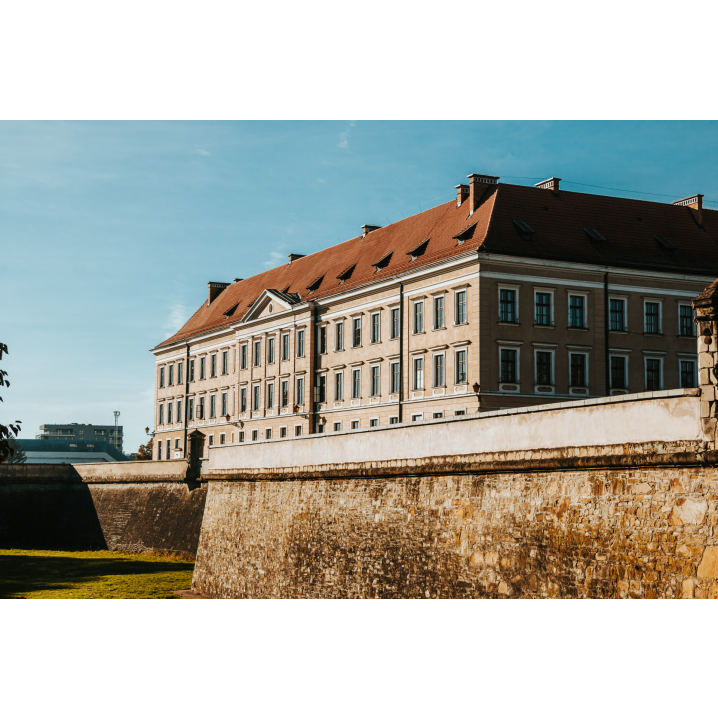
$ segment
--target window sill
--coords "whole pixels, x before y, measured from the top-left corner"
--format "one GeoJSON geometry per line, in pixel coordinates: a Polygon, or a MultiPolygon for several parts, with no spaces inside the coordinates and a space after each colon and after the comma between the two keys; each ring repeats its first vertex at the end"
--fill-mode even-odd
{"type": "Polygon", "coordinates": [[[424,331],[415,331],[417,332],[412,332],[412,336],[423,335],[427,332],[424,331]]]}
{"type": "Polygon", "coordinates": [[[500,320],[496,323],[501,326],[521,326],[521,322],[514,322],[502,321],[500,320]]]}
{"type": "Polygon", "coordinates": [[[568,326],[567,329],[573,331],[581,331],[588,332],[590,328],[586,327],[572,326],[568,326]]]}
{"type": "Polygon", "coordinates": [[[554,324],[540,324],[534,323],[533,326],[535,328],[550,329],[554,329],[556,328],[554,324]]]}
{"type": "Polygon", "coordinates": [[[621,330],[609,329],[609,331],[610,333],[627,335],[629,331],[625,330],[621,330]]]}
{"type": "Polygon", "coordinates": [[[676,336],[681,339],[691,339],[695,340],[697,338],[696,335],[686,335],[680,334],[676,336]]]}
{"type": "Polygon", "coordinates": [[[665,335],[661,333],[651,332],[644,332],[643,334],[644,336],[653,337],[657,337],[661,338],[665,335]]]}
{"type": "Polygon", "coordinates": [[[393,336],[391,337],[390,337],[389,341],[399,340],[399,336],[393,336]]]}
{"type": "Polygon", "coordinates": [[[433,331],[444,331],[447,329],[444,325],[443,327],[436,327],[431,330],[433,331]]]}

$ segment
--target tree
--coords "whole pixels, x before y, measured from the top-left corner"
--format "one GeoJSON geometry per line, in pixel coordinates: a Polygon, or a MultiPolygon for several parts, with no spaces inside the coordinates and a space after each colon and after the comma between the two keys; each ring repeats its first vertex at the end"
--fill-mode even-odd
{"type": "Polygon", "coordinates": [[[151,460],[153,457],[153,438],[151,438],[146,445],[140,445],[137,453],[135,456],[135,460],[151,460]]]}
{"type": "Polygon", "coordinates": [[[25,464],[27,459],[26,454],[19,441],[14,436],[10,435],[8,441],[11,452],[5,463],[14,464],[25,464]]]}
{"type": "MultiPolygon", "coordinates": [[[[0,463],[5,462],[8,458],[13,456],[16,447],[11,445],[10,441],[15,439],[21,428],[19,419],[7,426],[0,424],[0,463]]],[[[10,386],[10,382],[6,379],[7,375],[6,371],[0,369],[0,387],[10,386]]],[[[0,360],[2,357],[3,353],[9,353],[6,345],[0,342],[0,360]]],[[[3,397],[0,397],[1,402],[3,397]]]]}

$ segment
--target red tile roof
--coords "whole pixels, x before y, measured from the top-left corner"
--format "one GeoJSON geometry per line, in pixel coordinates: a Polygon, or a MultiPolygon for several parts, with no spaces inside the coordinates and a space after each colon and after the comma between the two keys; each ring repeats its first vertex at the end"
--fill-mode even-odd
{"type": "Polygon", "coordinates": [[[718,212],[703,209],[703,232],[689,208],[669,204],[562,191],[558,200],[550,190],[515,185],[499,184],[488,189],[473,217],[468,217],[468,201],[457,207],[454,200],[355,238],[230,285],[208,307],[206,301],[176,334],[159,344],[157,348],[235,323],[243,317],[265,288],[299,295],[302,301],[327,297],[473,250],[549,260],[701,274],[714,277],[718,274],[718,212]],[[426,251],[412,261],[410,252],[430,237],[426,251]],[[514,220],[525,222],[533,231],[532,235],[521,233],[514,220]],[[376,263],[392,252],[388,266],[376,272],[376,263]],[[668,251],[654,236],[667,238],[677,249],[668,251]],[[584,230],[597,231],[606,241],[592,240],[584,230]],[[339,277],[353,265],[352,275],[341,284],[339,277]],[[319,286],[311,293],[308,288],[322,276],[319,286]],[[230,317],[224,314],[236,304],[240,304],[230,317]]]}

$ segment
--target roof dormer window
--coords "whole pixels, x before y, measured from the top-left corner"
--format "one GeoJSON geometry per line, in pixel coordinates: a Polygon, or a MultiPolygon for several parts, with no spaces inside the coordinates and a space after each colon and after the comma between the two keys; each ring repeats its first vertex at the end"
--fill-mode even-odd
{"type": "Polygon", "coordinates": [[[323,279],[325,275],[323,274],[318,277],[310,283],[307,287],[308,292],[311,293],[317,290],[321,284],[323,279]]]}
{"type": "Polygon", "coordinates": [[[429,239],[424,240],[413,249],[406,253],[411,257],[409,261],[413,261],[425,253],[429,242],[431,238],[427,238],[429,239]]]}
{"type": "Polygon", "coordinates": [[[589,229],[584,227],[585,232],[592,240],[597,241],[604,242],[607,240],[595,229],[589,229]]]}
{"type": "Polygon", "coordinates": [[[342,271],[337,277],[341,284],[350,279],[356,266],[356,262],[342,271]]]}
{"type": "Polygon", "coordinates": [[[393,250],[386,254],[380,259],[371,266],[375,266],[375,273],[380,271],[389,265],[389,263],[393,254],[393,250]]]}

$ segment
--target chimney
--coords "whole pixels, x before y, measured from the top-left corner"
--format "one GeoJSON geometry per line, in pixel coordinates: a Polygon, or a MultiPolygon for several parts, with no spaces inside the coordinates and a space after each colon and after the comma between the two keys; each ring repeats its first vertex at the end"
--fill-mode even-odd
{"type": "Polygon", "coordinates": [[[207,283],[209,288],[208,307],[216,298],[230,283],[218,282],[211,282],[211,281],[207,283]]]}
{"type": "Polygon", "coordinates": [[[238,278],[234,278],[233,283],[237,283],[241,281],[243,281],[243,279],[238,278]]]}
{"type": "Polygon", "coordinates": [[[551,190],[556,198],[559,196],[559,184],[562,178],[552,177],[548,179],[533,185],[537,188],[551,190]]]}
{"type": "Polygon", "coordinates": [[[369,233],[378,229],[382,228],[381,226],[371,225],[362,225],[362,240],[369,233]]]}
{"type": "Polygon", "coordinates": [[[686,206],[693,210],[693,214],[696,219],[698,224],[702,226],[702,221],[703,217],[702,212],[702,208],[703,194],[695,194],[672,203],[673,205],[682,206],[686,206]]]}
{"type": "Polygon", "coordinates": [[[288,260],[289,258],[288,264],[291,264],[290,265],[295,261],[306,256],[307,255],[295,254],[293,253],[288,255],[288,260]]]}
{"type": "Polygon", "coordinates": [[[466,201],[469,197],[469,185],[460,184],[456,186],[457,192],[457,207],[460,207],[464,201],[466,201]]]}
{"type": "Polygon", "coordinates": [[[485,192],[490,187],[498,184],[499,177],[475,174],[468,175],[470,181],[469,190],[469,200],[470,216],[476,211],[485,192]]]}

